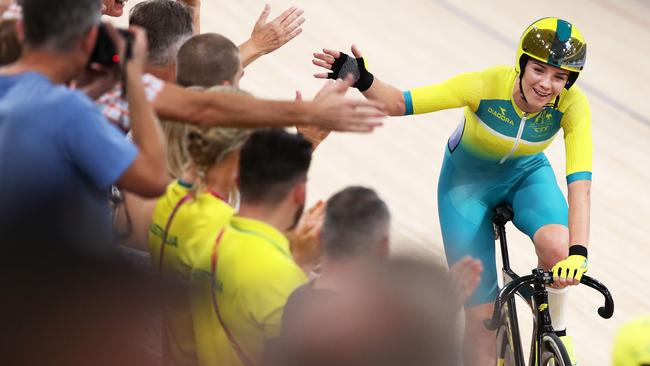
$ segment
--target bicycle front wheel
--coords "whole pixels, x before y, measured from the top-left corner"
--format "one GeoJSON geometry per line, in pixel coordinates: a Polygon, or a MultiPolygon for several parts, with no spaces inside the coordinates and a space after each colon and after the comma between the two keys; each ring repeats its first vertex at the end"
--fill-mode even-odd
{"type": "Polygon", "coordinates": [[[541,359],[540,366],[571,366],[572,364],[567,351],[564,345],[557,335],[553,333],[548,333],[543,335],[542,340],[541,359]]]}
{"type": "Polygon", "coordinates": [[[515,361],[515,357],[512,344],[510,342],[511,336],[506,325],[502,325],[497,332],[497,348],[498,354],[497,366],[517,366],[515,361]]]}

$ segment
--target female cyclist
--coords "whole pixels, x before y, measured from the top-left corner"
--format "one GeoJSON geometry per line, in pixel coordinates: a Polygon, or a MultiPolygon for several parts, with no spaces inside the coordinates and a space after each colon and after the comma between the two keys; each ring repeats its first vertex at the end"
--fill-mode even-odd
{"type": "Polygon", "coordinates": [[[339,52],[326,49],[314,55],[313,63],[332,72],[315,74],[316,78],[336,78],[351,73],[356,77],[356,86],[368,99],[383,102],[389,114],[395,116],[425,113],[446,109],[464,107],[464,119],[448,140],[438,186],[438,204],[440,223],[447,259],[450,266],[466,255],[483,260],[484,271],[479,287],[466,305],[466,365],[492,365],[496,362],[494,334],[486,330],[481,322],[492,314],[492,303],[498,290],[491,213],[494,207],[501,203],[509,203],[515,211],[514,225],[533,240],[540,267],[553,270],[557,289],[549,289],[549,299],[554,328],[562,338],[575,364],[570,337],[566,336],[564,313],[566,305],[566,285],[576,285],[587,268],[587,247],[589,239],[591,169],[592,148],[589,105],[583,91],[574,84],[586,61],[586,43],[579,30],[567,21],[556,18],[543,18],[530,25],[523,34],[519,44],[515,66],[496,66],[483,71],[460,74],[444,82],[403,92],[368,73],[360,51],[352,45],[353,58],[339,52]],[[568,187],[568,205],[558,186],[550,165],[543,152],[561,128],[563,129],[566,151],[566,171],[568,187]]]}

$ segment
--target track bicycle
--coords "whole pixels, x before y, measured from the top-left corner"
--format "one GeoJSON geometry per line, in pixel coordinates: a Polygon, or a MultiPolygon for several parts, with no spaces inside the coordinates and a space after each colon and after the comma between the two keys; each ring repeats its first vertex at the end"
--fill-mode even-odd
{"type": "MultiPolygon", "coordinates": [[[[492,319],[485,319],[485,326],[491,330],[497,330],[497,366],[571,366],[571,361],[563,343],[554,332],[551,322],[546,286],[553,282],[552,272],[547,272],[541,269],[534,269],[530,275],[519,277],[510,267],[505,228],[506,223],[515,217],[512,208],[508,205],[499,205],[494,210],[492,220],[495,227],[495,234],[499,237],[503,265],[502,272],[504,286],[500,291],[496,299],[492,319]],[[530,355],[528,364],[525,362],[515,303],[515,294],[520,296],[528,305],[533,313],[533,328],[530,355]]],[[[581,283],[600,292],[605,297],[605,305],[598,309],[598,314],[605,319],[611,318],[614,310],[614,304],[609,290],[600,282],[588,276],[582,275],[581,283]]]]}

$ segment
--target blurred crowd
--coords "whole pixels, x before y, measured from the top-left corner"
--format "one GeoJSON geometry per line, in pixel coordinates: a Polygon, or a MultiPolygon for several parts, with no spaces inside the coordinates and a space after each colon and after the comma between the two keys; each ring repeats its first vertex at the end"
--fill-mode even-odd
{"type": "Polygon", "coordinates": [[[130,27],[121,31],[102,21],[100,16],[122,17],[126,0],[1,0],[0,5],[0,217],[0,288],[3,294],[0,303],[0,365],[88,365],[460,365],[458,314],[479,282],[481,263],[468,257],[449,269],[437,263],[390,257],[390,213],[386,204],[372,188],[351,186],[305,210],[311,157],[331,132],[370,132],[381,125],[384,107],[372,102],[347,99],[344,92],[355,82],[351,78],[327,82],[312,100],[269,100],[259,99],[238,87],[246,67],[288,43],[302,32],[303,10],[291,6],[272,19],[270,6],[264,6],[248,40],[238,46],[222,34],[200,33],[200,0],[148,0],[137,3],[128,14],[130,27]]]}

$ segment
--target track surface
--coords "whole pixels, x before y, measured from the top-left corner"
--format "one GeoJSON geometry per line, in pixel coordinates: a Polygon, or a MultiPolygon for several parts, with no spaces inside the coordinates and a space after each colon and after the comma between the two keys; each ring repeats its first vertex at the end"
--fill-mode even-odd
{"type": "MultiPolygon", "coordinates": [[[[589,44],[589,55],[586,69],[578,82],[588,94],[592,108],[594,148],[590,274],[604,282],[613,293],[616,305],[615,317],[604,321],[595,314],[602,298],[583,287],[572,290],[568,329],[575,338],[577,353],[583,365],[606,365],[610,363],[612,338],[617,327],[631,318],[650,311],[649,271],[650,241],[647,230],[650,216],[650,168],[650,118],[643,112],[650,96],[650,20],[650,2],[641,0],[545,1],[534,2],[465,0],[461,1],[410,0],[402,3],[385,0],[360,0],[298,1],[271,0],[272,17],[293,4],[305,9],[304,33],[284,48],[260,59],[247,68],[241,87],[260,97],[291,100],[297,88],[307,97],[313,96],[322,83],[310,76],[318,69],[311,62],[311,53],[324,47],[348,50],[351,43],[356,43],[367,57],[370,70],[382,79],[404,89],[433,83],[465,71],[478,70],[497,64],[514,65],[516,44],[521,31],[534,20],[544,16],[557,16],[571,20],[581,29],[589,44]]],[[[309,195],[311,203],[352,184],[374,187],[388,203],[393,215],[393,252],[442,259],[443,251],[437,216],[436,185],[446,140],[463,115],[459,109],[427,115],[387,119],[385,127],[370,135],[334,134],[317,150],[310,176],[309,195]]],[[[250,0],[224,1],[202,0],[202,32],[219,32],[239,43],[246,39],[263,6],[263,2],[250,0]]],[[[528,238],[509,227],[511,262],[520,273],[527,273],[536,263],[533,248],[528,238]]],[[[560,135],[547,152],[561,186],[565,191],[563,139],[560,135]]],[[[350,96],[361,97],[355,90],[350,96]]],[[[117,22],[125,25],[124,17],[117,22]]],[[[138,2],[131,0],[129,8],[138,2]]]]}

